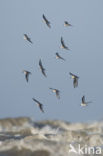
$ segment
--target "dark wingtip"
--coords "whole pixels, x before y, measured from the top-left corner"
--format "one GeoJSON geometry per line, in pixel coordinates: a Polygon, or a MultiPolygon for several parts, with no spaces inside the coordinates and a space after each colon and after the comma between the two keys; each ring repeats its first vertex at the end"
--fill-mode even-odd
{"type": "Polygon", "coordinates": [[[53,88],[49,87],[50,90],[53,90],[51,89],[53,88]]]}

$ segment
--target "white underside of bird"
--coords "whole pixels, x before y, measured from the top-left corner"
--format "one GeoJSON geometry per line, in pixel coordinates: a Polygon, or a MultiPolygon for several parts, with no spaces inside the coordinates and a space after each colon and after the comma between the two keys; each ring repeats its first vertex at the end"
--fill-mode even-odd
{"type": "Polygon", "coordinates": [[[89,103],[93,103],[91,102],[84,102],[86,103],[81,103],[82,108],[83,107],[88,106],[89,103]]]}

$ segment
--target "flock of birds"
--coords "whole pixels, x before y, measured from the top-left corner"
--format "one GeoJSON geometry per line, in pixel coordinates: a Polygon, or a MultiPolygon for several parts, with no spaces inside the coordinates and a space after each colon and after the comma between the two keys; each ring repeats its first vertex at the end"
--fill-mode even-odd
{"type": "MultiPolygon", "coordinates": [[[[73,80],[73,84],[74,88],[78,87],[78,81],[79,77],[76,75],[70,72],[71,73],[69,73],[71,77],[73,80]]],[[[46,77],[47,77],[45,70],[45,68],[43,66],[41,59],[39,61],[39,65],[41,73],[46,77]]],[[[60,98],[60,91],[57,89],[53,88],[48,88],[54,93],[55,93],[56,96],[59,100],[60,98]]],[[[43,104],[34,98],[31,99],[35,102],[36,102],[39,107],[42,113],[43,111],[44,113],[43,104]]],[[[82,96],[81,102],[81,106],[87,106],[90,102],[91,104],[91,101],[87,102],[85,100],[85,96],[82,96]]],[[[28,83],[29,79],[29,75],[32,73],[30,71],[24,70],[23,69],[23,74],[24,72],[26,80],[28,83]]],[[[62,36],[61,38],[61,48],[68,50],[71,50],[67,47],[69,46],[66,46],[64,41],[62,36]]],[[[49,20],[45,17],[44,13],[42,17],[44,21],[49,28],[51,28],[50,21],[47,21],[49,20]]],[[[27,34],[24,34],[24,40],[26,40],[32,44],[33,44],[32,40],[29,38],[27,34]]],[[[60,59],[64,61],[66,60],[58,54],[60,53],[55,53],[56,55],[56,59],[60,59]]],[[[69,21],[64,21],[64,26],[68,26],[66,27],[73,26],[69,23],[67,22],[69,21]]]]}

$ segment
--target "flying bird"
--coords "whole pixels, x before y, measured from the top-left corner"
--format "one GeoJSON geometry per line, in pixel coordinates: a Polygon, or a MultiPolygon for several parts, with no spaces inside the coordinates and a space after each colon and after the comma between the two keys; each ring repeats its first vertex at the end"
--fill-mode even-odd
{"type": "Polygon", "coordinates": [[[73,85],[75,89],[78,85],[78,81],[79,77],[75,75],[70,72],[69,74],[70,74],[73,80],[73,85]]]}
{"type": "Polygon", "coordinates": [[[45,69],[42,64],[41,59],[39,61],[39,66],[42,73],[46,78],[47,76],[45,72],[45,69]]]}
{"type": "Polygon", "coordinates": [[[82,100],[81,106],[88,106],[89,103],[93,103],[91,101],[87,102],[85,100],[85,95],[84,97],[83,95],[82,100]]]}
{"type": "Polygon", "coordinates": [[[30,42],[31,43],[33,43],[30,38],[29,38],[27,34],[24,34],[24,40],[26,40],[30,42]]]}
{"type": "Polygon", "coordinates": [[[23,74],[24,72],[26,80],[28,83],[29,77],[29,76],[31,73],[31,72],[24,70],[23,69],[23,74]]]}
{"type": "Polygon", "coordinates": [[[53,90],[51,91],[55,93],[57,98],[60,99],[60,91],[58,89],[50,88],[48,89],[53,90]]]}
{"type": "Polygon", "coordinates": [[[43,13],[43,17],[42,15],[44,21],[49,28],[51,28],[50,22],[48,21],[44,14],[43,13]]]}
{"type": "Polygon", "coordinates": [[[61,59],[65,61],[65,59],[59,55],[60,54],[56,52],[55,55],[56,53],[56,58],[59,59],[61,59]]]}
{"type": "Polygon", "coordinates": [[[67,50],[70,50],[65,44],[62,36],[61,38],[61,48],[63,48],[67,50]]]}
{"type": "Polygon", "coordinates": [[[64,26],[73,26],[69,23],[67,22],[69,21],[64,21],[64,26]]]}
{"type": "Polygon", "coordinates": [[[42,104],[37,100],[33,98],[32,97],[33,101],[35,101],[36,102],[38,106],[42,113],[43,112],[44,114],[43,105],[44,104],[42,104]]]}

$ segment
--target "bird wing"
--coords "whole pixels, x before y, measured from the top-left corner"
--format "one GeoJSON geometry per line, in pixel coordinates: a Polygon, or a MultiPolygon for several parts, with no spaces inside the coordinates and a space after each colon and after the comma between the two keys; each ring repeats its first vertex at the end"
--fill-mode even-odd
{"type": "Polygon", "coordinates": [[[65,59],[59,55],[59,58],[65,61],[65,59]]]}
{"type": "Polygon", "coordinates": [[[78,76],[73,74],[74,73],[69,72],[70,75],[73,76],[78,79],[79,77],[78,76]]]}
{"type": "Polygon", "coordinates": [[[43,68],[42,63],[40,58],[39,63],[40,68],[43,68]]]}
{"type": "Polygon", "coordinates": [[[40,111],[41,110],[44,114],[43,105],[44,104],[39,104],[40,111]]]}
{"type": "Polygon", "coordinates": [[[45,22],[49,22],[48,21],[46,18],[44,14],[43,15],[43,20],[44,18],[45,22]]]}
{"type": "Polygon", "coordinates": [[[37,103],[41,111],[44,112],[43,108],[43,104],[42,104],[37,100],[34,98],[32,98],[34,102],[35,101],[37,103]]]}
{"type": "Polygon", "coordinates": [[[73,83],[75,89],[78,85],[78,78],[74,78],[73,83]]]}
{"type": "Polygon", "coordinates": [[[46,77],[47,77],[45,71],[45,69],[44,69],[40,58],[39,63],[39,64],[42,74],[46,77]]]}
{"type": "Polygon", "coordinates": [[[40,102],[34,98],[32,98],[33,100],[34,101],[39,104],[40,102]]]}
{"type": "Polygon", "coordinates": [[[73,76],[75,75],[70,72],[68,73],[72,76],[73,76]]]}
{"type": "Polygon", "coordinates": [[[71,24],[66,21],[65,20],[65,24],[69,26],[73,26],[71,24]]]}
{"type": "Polygon", "coordinates": [[[59,57],[59,53],[56,52],[55,54],[59,57]]]}
{"type": "Polygon", "coordinates": [[[53,88],[50,88],[48,89],[53,90],[53,88]]]}
{"type": "Polygon", "coordinates": [[[61,38],[61,43],[63,47],[64,48],[68,50],[70,49],[65,45],[63,38],[62,36],[61,38]]]}
{"type": "Polygon", "coordinates": [[[31,43],[33,43],[30,38],[26,39],[31,43]]]}
{"type": "Polygon", "coordinates": [[[43,13],[43,18],[49,28],[51,27],[50,24],[50,23],[47,19],[43,13]]]}
{"type": "Polygon", "coordinates": [[[82,103],[85,103],[85,96],[83,96],[82,99],[82,103]]]}
{"type": "Polygon", "coordinates": [[[59,95],[60,91],[58,90],[56,90],[56,95],[59,100],[60,98],[60,93],[59,95]]]}
{"type": "Polygon", "coordinates": [[[26,39],[27,40],[31,43],[33,43],[30,38],[29,38],[27,34],[24,34],[24,35],[26,39]]]}
{"type": "Polygon", "coordinates": [[[63,38],[61,36],[61,43],[63,46],[64,47],[65,46],[63,38]]]}
{"type": "Polygon", "coordinates": [[[24,34],[25,38],[28,38],[27,34],[24,34]]]}
{"type": "Polygon", "coordinates": [[[25,76],[27,83],[29,79],[29,73],[27,72],[25,76]]]}
{"type": "Polygon", "coordinates": [[[56,53],[56,56],[61,59],[64,60],[66,60],[64,58],[59,55],[59,53],[56,53]]]}
{"type": "Polygon", "coordinates": [[[47,76],[45,72],[45,70],[46,69],[42,68],[42,73],[46,78],[47,76]]]}

